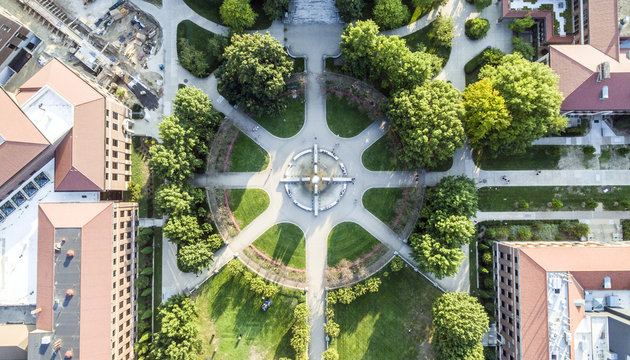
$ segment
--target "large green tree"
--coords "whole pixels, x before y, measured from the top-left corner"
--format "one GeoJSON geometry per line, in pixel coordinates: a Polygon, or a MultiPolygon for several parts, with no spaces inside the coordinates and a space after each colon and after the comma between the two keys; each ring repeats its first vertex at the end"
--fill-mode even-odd
{"type": "Polygon", "coordinates": [[[339,11],[339,15],[344,22],[349,23],[360,18],[362,16],[362,12],[364,5],[364,0],[335,0],[336,5],[339,11]]]}
{"type": "Polygon", "coordinates": [[[211,102],[207,95],[199,88],[186,86],[178,90],[173,101],[173,112],[179,121],[179,125],[185,129],[191,131],[192,136],[196,137],[193,148],[194,156],[199,159],[204,159],[207,157],[208,145],[214,132],[221,121],[221,115],[212,107],[211,102]]]}
{"type": "Polygon", "coordinates": [[[412,248],[414,258],[424,270],[429,272],[439,279],[453,275],[458,272],[458,268],[464,258],[464,254],[460,248],[450,248],[445,246],[428,234],[423,234],[413,233],[409,238],[409,243],[412,248]]]}
{"type": "Polygon", "coordinates": [[[459,91],[453,87],[451,83],[440,81],[432,81],[416,87],[412,91],[403,90],[390,99],[387,114],[401,140],[402,148],[400,158],[412,167],[433,167],[453,156],[455,150],[463,145],[465,139],[463,127],[460,119],[463,115],[463,108],[459,91]]]}
{"type": "Polygon", "coordinates": [[[513,47],[513,52],[516,53],[520,53],[524,58],[528,59],[532,59],[535,55],[536,54],[535,50],[532,45],[524,41],[519,37],[515,36],[512,36],[511,40],[513,47]]]}
{"type": "Polygon", "coordinates": [[[567,119],[560,116],[560,106],[563,99],[558,87],[558,77],[547,65],[540,63],[533,63],[525,59],[519,53],[503,56],[499,65],[495,67],[486,66],[481,69],[480,79],[488,78],[492,84],[492,88],[497,90],[499,94],[504,100],[511,117],[511,124],[501,132],[500,138],[491,136],[485,140],[489,147],[500,153],[506,154],[522,152],[535,140],[543,136],[559,132],[567,126],[567,119]]]}
{"type": "Polygon", "coordinates": [[[197,243],[189,244],[178,246],[177,259],[177,264],[179,269],[184,272],[195,273],[199,274],[204,269],[208,267],[212,263],[214,250],[211,243],[203,242],[199,242],[197,243]]]}
{"type": "Polygon", "coordinates": [[[511,22],[509,26],[512,31],[519,32],[523,32],[530,28],[534,25],[534,20],[530,14],[526,14],[523,18],[519,18],[515,19],[511,22]]]}
{"type": "Polygon", "coordinates": [[[189,214],[192,199],[193,199],[191,195],[177,183],[169,183],[161,186],[156,193],[155,199],[158,206],[165,212],[171,215],[180,215],[189,214]]]}
{"type": "Polygon", "coordinates": [[[379,67],[374,62],[372,58],[376,53],[378,44],[377,39],[379,28],[373,20],[363,21],[358,20],[355,24],[348,24],[342,34],[342,40],[340,44],[342,56],[344,62],[343,69],[351,73],[357,78],[364,79],[378,78],[380,75],[379,67]]]}
{"type": "Polygon", "coordinates": [[[434,28],[435,44],[442,47],[452,47],[452,40],[454,37],[454,21],[452,17],[446,16],[440,14],[434,21],[434,28]]]}
{"type": "Polygon", "coordinates": [[[149,151],[149,166],[157,177],[168,179],[171,181],[183,181],[190,178],[192,175],[192,170],[195,166],[197,162],[196,159],[191,159],[188,153],[179,153],[172,149],[168,148],[161,144],[158,144],[151,147],[149,151]]]}
{"type": "Polygon", "coordinates": [[[181,66],[187,70],[193,75],[197,77],[205,77],[209,75],[208,69],[209,65],[203,52],[194,48],[186,38],[179,38],[177,43],[178,59],[181,66]]]}
{"type": "Polygon", "coordinates": [[[435,187],[428,189],[422,211],[422,217],[429,219],[429,221],[434,223],[440,219],[453,215],[458,216],[462,216],[466,218],[470,218],[475,215],[478,208],[478,194],[473,180],[463,175],[456,177],[450,176],[442,178],[435,187]]]}
{"type": "Polygon", "coordinates": [[[197,323],[198,313],[195,303],[191,301],[188,297],[181,295],[174,295],[166,302],[160,305],[156,320],[160,323],[159,331],[153,334],[153,340],[151,344],[150,358],[154,360],[196,360],[201,350],[201,340],[197,338],[199,331],[197,323]]]}
{"type": "Polygon", "coordinates": [[[483,348],[480,341],[484,333],[488,331],[488,317],[482,306],[476,298],[464,293],[454,293],[450,292],[444,294],[436,300],[433,306],[433,315],[434,337],[433,344],[437,359],[442,360],[462,359],[471,360],[484,360],[483,348]]]}
{"type": "Polygon", "coordinates": [[[376,0],[373,10],[374,21],[382,28],[387,30],[400,27],[406,24],[409,19],[409,9],[402,2],[402,0],[376,0]]]}
{"type": "Polygon", "coordinates": [[[204,231],[195,217],[188,215],[184,215],[180,216],[170,216],[163,228],[164,236],[177,244],[183,245],[196,243],[200,241],[204,235],[204,231]]]}
{"type": "Polygon", "coordinates": [[[220,8],[221,19],[225,25],[239,32],[252,26],[255,22],[257,15],[253,10],[250,4],[250,0],[224,0],[220,8]]]}
{"type": "Polygon", "coordinates": [[[280,19],[284,14],[284,13],[288,11],[289,4],[289,0],[265,0],[263,7],[263,10],[268,17],[272,19],[280,19]]]}
{"type": "Polygon", "coordinates": [[[475,233],[475,228],[471,220],[463,216],[453,215],[436,219],[432,226],[433,231],[432,236],[444,246],[451,248],[456,248],[468,243],[473,237],[475,233]]]}
{"type": "Polygon", "coordinates": [[[464,126],[468,140],[473,148],[477,149],[481,149],[485,148],[491,151],[495,152],[500,149],[495,147],[502,142],[507,142],[505,138],[508,134],[503,132],[510,124],[512,120],[504,99],[494,87],[488,77],[481,80],[466,87],[463,93],[463,102],[465,110],[464,122],[464,126]]]}
{"type": "Polygon", "coordinates": [[[219,82],[218,91],[233,103],[244,105],[247,111],[254,113],[262,113],[275,114],[283,111],[287,105],[277,99],[279,95],[286,90],[286,82],[293,70],[293,63],[280,43],[269,34],[254,33],[254,34],[233,35],[231,44],[225,50],[224,55],[225,61],[218,71],[219,82]]]}
{"type": "Polygon", "coordinates": [[[435,55],[429,54],[425,52],[412,52],[407,48],[405,40],[395,36],[388,37],[384,36],[377,36],[376,53],[370,57],[374,63],[373,68],[379,69],[372,73],[372,80],[380,83],[382,87],[394,90],[405,89],[410,90],[431,78],[440,70],[441,60],[435,55]],[[376,74],[380,78],[373,78],[376,74]]]}

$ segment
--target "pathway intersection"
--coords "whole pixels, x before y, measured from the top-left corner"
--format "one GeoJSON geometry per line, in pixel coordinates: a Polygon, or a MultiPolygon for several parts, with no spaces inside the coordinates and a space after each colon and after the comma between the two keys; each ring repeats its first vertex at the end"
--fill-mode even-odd
{"type": "MultiPolygon", "coordinates": [[[[348,139],[339,138],[329,130],[326,124],[325,85],[323,79],[325,57],[336,56],[340,54],[339,43],[344,24],[285,24],[275,21],[269,31],[281,44],[285,45],[292,56],[306,57],[305,122],[299,133],[289,139],[281,139],[260,128],[253,134],[256,122],[230,105],[217,91],[217,80],[213,75],[203,79],[195,78],[177,63],[176,48],[176,29],[179,22],[189,20],[214,33],[227,35],[227,29],[196,14],[181,0],[164,0],[161,9],[144,1],[136,0],[134,4],[155,17],[162,27],[164,36],[161,51],[150,61],[149,67],[157,69],[159,64],[165,64],[164,80],[165,86],[161,110],[151,114],[151,120],[137,123],[137,133],[157,137],[157,126],[163,114],[171,113],[171,104],[180,83],[198,87],[206,92],[217,110],[226,115],[240,131],[254,139],[270,156],[270,170],[254,173],[228,173],[198,176],[195,180],[195,185],[209,189],[222,188],[258,188],[267,192],[270,199],[269,207],[247,226],[222,249],[216,253],[213,265],[198,275],[181,273],[176,266],[176,247],[165,238],[163,245],[163,300],[176,293],[192,291],[249,245],[274,224],[285,222],[296,224],[305,233],[306,247],[307,301],[312,314],[311,329],[310,358],[319,360],[326,347],[324,328],[327,244],[328,234],[335,225],[345,221],[357,223],[412,264],[411,251],[406,242],[362,206],[361,197],[366,190],[377,187],[410,187],[436,184],[444,176],[463,174],[475,179],[478,186],[507,186],[501,177],[505,175],[512,179],[510,186],[527,185],[615,185],[630,184],[630,170],[602,170],[544,171],[538,176],[532,171],[482,171],[473,163],[470,149],[464,148],[456,152],[452,168],[445,172],[427,174],[416,181],[414,172],[375,172],[367,170],[361,162],[361,153],[388,131],[389,123],[377,121],[355,137],[348,139]],[[337,142],[336,154],[342,159],[348,171],[356,180],[336,206],[315,216],[296,207],[286,194],[280,182],[290,161],[295,154],[311,146],[315,141],[324,148],[331,149],[337,142]]],[[[439,10],[454,18],[456,34],[450,59],[437,78],[450,80],[460,91],[465,85],[463,65],[490,44],[509,52],[511,47],[507,23],[496,24],[499,14],[499,7],[496,3],[485,9],[480,15],[490,20],[492,26],[485,40],[472,42],[463,34],[465,21],[480,14],[464,0],[450,0],[439,10]]],[[[442,288],[452,291],[468,291],[468,261],[466,257],[457,276],[436,281],[442,288]]],[[[407,35],[422,28],[438,15],[436,10],[411,25],[384,33],[388,35],[407,35]]],[[[504,219],[529,215],[521,213],[500,214],[496,213],[479,213],[477,220],[495,217],[504,219]]],[[[467,246],[462,249],[468,254],[467,246]]]]}

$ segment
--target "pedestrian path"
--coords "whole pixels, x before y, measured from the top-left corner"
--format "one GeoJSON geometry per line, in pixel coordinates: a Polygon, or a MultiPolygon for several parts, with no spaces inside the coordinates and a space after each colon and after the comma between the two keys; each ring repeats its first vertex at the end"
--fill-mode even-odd
{"type": "Polygon", "coordinates": [[[548,211],[528,212],[524,211],[488,212],[480,212],[475,215],[474,221],[479,222],[492,220],[496,221],[519,220],[579,220],[602,219],[610,220],[629,219],[630,217],[630,213],[626,211],[548,211]]]}

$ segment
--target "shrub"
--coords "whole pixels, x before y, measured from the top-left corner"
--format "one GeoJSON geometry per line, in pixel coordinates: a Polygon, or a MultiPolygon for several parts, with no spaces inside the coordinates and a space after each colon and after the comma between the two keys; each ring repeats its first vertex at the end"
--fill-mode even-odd
{"type": "Polygon", "coordinates": [[[515,19],[509,26],[512,31],[519,32],[523,32],[528,29],[532,27],[534,25],[534,21],[531,15],[529,14],[528,14],[524,17],[519,19],[515,19]]]}
{"type": "Polygon", "coordinates": [[[150,330],[151,324],[150,326],[150,322],[146,321],[139,321],[137,322],[138,326],[138,333],[143,333],[147,330],[150,330]]]}
{"type": "Polygon", "coordinates": [[[488,20],[484,18],[474,18],[466,21],[465,26],[465,32],[468,37],[473,40],[476,40],[484,38],[490,28],[490,24],[488,20]]]}
{"type": "Polygon", "coordinates": [[[518,208],[521,209],[528,209],[529,207],[529,203],[526,201],[521,199],[521,200],[518,201],[518,208]]]}
{"type": "Polygon", "coordinates": [[[272,19],[280,19],[288,9],[289,4],[289,0],[266,0],[263,6],[263,10],[268,17],[272,19]]]}
{"type": "Polygon", "coordinates": [[[598,202],[593,199],[588,199],[586,202],[586,208],[590,210],[594,210],[599,204],[598,202]]]}
{"type": "Polygon", "coordinates": [[[373,19],[381,28],[385,30],[397,28],[405,25],[409,18],[409,11],[406,5],[402,4],[402,0],[376,0],[373,10],[373,19]]]}
{"type": "Polygon", "coordinates": [[[393,272],[397,272],[403,269],[405,265],[405,263],[403,259],[398,256],[395,256],[390,265],[391,271],[393,272]]]}
{"type": "Polygon", "coordinates": [[[310,329],[308,321],[310,317],[310,312],[306,304],[307,303],[300,303],[295,307],[293,317],[294,323],[291,330],[292,332],[292,336],[290,342],[296,353],[298,359],[307,357],[308,346],[310,337],[310,329]]]}
{"type": "Polygon", "coordinates": [[[523,41],[520,37],[514,36],[511,39],[513,45],[513,49],[514,53],[520,53],[524,58],[529,60],[535,56],[535,50],[530,44],[523,41]]]}
{"type": "Polygon", "coordinates": [[[153,274],[153,270],[152,267],[146,267],[146,268],[142,270],[141,275],[151,275],[153,274]]]}
{"type": "Polygon", "coordinates": [[[434,33],[435,37],[436,45],[442,47],[452,47],[452,40],[454,36],[454,21],[452,17],[444,16],[440,14],[434,21],[435,23],[434,33]]]}
{"type": "Polygon", "coordinates": [[[489,274],[489,270],[488,269],[484,267],[480,267],[479,269],[479,273],[485,275],[489,274]]]}
{"type": "Polygon", "coordinates": [[[322,359],[325,360],[339,360],[339,356],[337,352],[334,348],[329,348],[329,349],[322,353],[322,359]]]}
{"type": "Polygon", "coordinates": [[[552,199],[552,209],[555,211],[559,210],[564,206],[562,202],[558,199],[554,199],[556,198],[552,199]]]}
{"type": "Polygon", "coordinates": [[[362,16],[362,12],[364,5],[363,0],[334,0],[339,12],[340,17],[344,22],[349,23],[360,18],[362,16]]]}
{"type": "Polygon", "coordinates": [[[135,285],[137,289],[141,290],[147,288],[149,285],[150,287],[151,282],[150,278],[147,276],[138,276],[138,277],[135,282],[135,285]]]}
{"type": "Polygon", "coordinates": [[[249,0],[224,0],[222,5],[220,7],[220,12],[221,20],[229,27],[239,32],[246,28],[251,27],[255,22],[257,15],[252,8],[249,0]]]}
{"type": "Polygon", "coordinates": [[[495,308],[494,304],[491,302],[489,302],[484,305],[485,310],[490,314],[494,314],[495,308]]]}
{"type": "Polygon", "coordinates": [[[519,240],[526,241],[530,240],[532,236],[531,231],[529,227],[519,227],[517,230],[517,235],[519,239],[519,240]]]}
{"type": "Polygon", "coordinates": [[[228,275],[233,278],[234,277],[240,275],[244,272],[244,265],[238,260],[232,260],[226,265],[225,269],[228,275]]]}
{"type": "Polygon", "coordinates": [[[484,264],[489,265],[492,263],[492,256],[490,252],[485,252],[484,254],[483,252],[481,259],[484,264]]]}
{"type": "Polygon", "coordinates": [[[152,288],[149,287],[142,291],[143,292],[139,295],[142,297],[151,295],[152,291],[152,288]]]}
{"type": "Polygon", "coordinates": [[[489,239],[496,239],[497,235],[497,233],[495,229],[493,228],[487,228],[485,232],[485,236],[489,239]]]}
{"type": "Polygon", "coordinates": [[[143,343],[149,340],[151,334],[148,332],[144,332],[146,333],[143,333],[141,337],[140,337],[138,341],[139,343],[143,343]]]}
{"type": "Polygon", "coordinates": [[[503,239],[509,236],[509,229],[505,227],[501,227],[496,230],[497,237],[495,238],[503,239]]]}
{"type": "Polygon", "coordinates": [[[330,336],[331,338],[335,338],[339,336],[340,330],[339,325],[333,321],[329,319],[327,323],[325,325],[325,330],[326,334],[330,336]]]}
{"type": "Polygon", "coordinates": [[[490,247],[484,243],[482,242],[478,242],[478,246],[477,244],[478,250],[482,251],[486,251],[490,249],[490,247]]]}
{"type": "Polygon", "coordinates": [[[338,300],[341,303],[347,305],[351,303],[356,299],[356,293],[350,288],[341,288],[336,291],[338,300]]]}
{"type": "Polygon", "coordinates": [[[618,155],[624,157],[630,153],[630,148],[626,147],[622,147],[618,149],[617,150],[618,155]]]}
{"type": "Polygon", "coordinates": [[[494,285],[493,279],[490,277],[486,277],[483,281],[485,288],[489,289],[493,289],[494,285]]]}
{"type": "Polygon", "coordinates": [[[593,146],[589,145],[582,147],[582,149],[585,159],[592,159],[596,150],[593,146]]]}
{"type": "Polygon", "coordinates": [[[153,248],[151,246],[147,246],[147,247],[142,248],[141,253],[147,255],[152,253],[153,252],[153,248]]]}
{"type": "Polygon", "coordinates": [[[490,6],[492,2],[492,0],[473,0],[473,3],[480,12],[483,8],[490,6]]]}
{"type": "Polygon", "coordinates": [[[132,181],[129,181],[127,190],[129,193],[132,202],[139,202],[142,197],[142,193],[140,185],[131,180],[132,181]]]}
{"type": "Polygon", "coordinates": [[[142,228],[139,230],[139,234],[142,235],[151,236],[155,233],[154,232],[153,228],[142,228]]]}
{"type": "Polygon", "coordinates": [[[149,309],[145,310],[142,314],[141,319],[144,320],[149,319],[151,317],[152,313],[151,309],[149,309]]]}
{"type": "Polygon", "coordinates": [[[558,226],[558,231],[570,237],[575,238],[587,237],[590,230],[588,224],[570,222],[568,221],[562,221],[558,226]]]}

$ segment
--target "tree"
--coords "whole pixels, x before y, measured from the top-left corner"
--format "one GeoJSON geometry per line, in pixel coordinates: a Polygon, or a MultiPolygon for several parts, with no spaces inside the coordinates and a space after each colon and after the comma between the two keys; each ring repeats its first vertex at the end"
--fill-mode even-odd
{"type": "Polygon", "coordinates": [[[458,272],[458,268],[464,258],[462,250],[458,248],[449,248],[444,246],[434,239],[428,234],[422,234],[414,233],[408,238],[413,251],[413,257],[421,266],[425,270],[431,273],[439,279],[453,275],[458,272]]]}
{"type": "Polygon", "coordinates": [[[248,112],[274,114],[279,113],[285,109],[286,105],[277,98],[286,88],[286,82],[293,70],[293,63],[288,57],[282,45],[268,33],[264,34],[255,33],[253,34],[233,35],[231,45],[226,48],[224,54],[225,61],[218,71],[219,76],[218,91],[233,103],[244,105],[248,112]]]}
{"type": "Polygon", "coordinates": [[[192,244],[198,242],[204,234],[204,232],[200,226],[196,218],[188,215],[184,215],[180,216],[173,216],[169,217],[163,229],[164,235],[169,239],[179,245],[192,244]]]}
{"type": "Polygon", "coordinates": [[[387,114],[400,138],[402,145],[402,153],[400,157],[412,167],[432,167],[453,156],[455,150],[463,145],[464,140],[464,131],[460,119],[463,115],[460,92],[449,83],[442,81],[432,81],[417,87],[410,91],[404,90],[399,92],[390,100],[387,114]]]}
{"type": "Polygon", "coordinates": [[[208,71],[209,65],[203,52],[192,46],[186,38],[179,38],[177,46],[179,63],[183,67],[193,75],[201,78],[209,75],[208,71]]]}
{"type": "Polygon", "coordinates": [[[151,147],[149,151],[149,166],[158,177],[167,179],[171,181],[181,182],[189,178],[192,174],[192,170],[197,162],[192,160],[184,153],[178,153],[172,149],[170,149],[161,144],[158,144],[151,147]]]}
{"type": "Polygon", "coordinates": [[[291,330],[292,332],[292,336],[290,342],[296,353],[298,359],[307,358],[306,354],[308,350],[308,346],[310,337],[310,329],[308,321],[310,317],[310,312],[306,304],[307,303],[300,303],[295,307],[293,317],[294,323],[291,330]]]}
{"type": "Polygon", "coordinates": [[[512,36],[511,41],[513,45],[513,49],[514,53],[520,53],[524,58],[529,59],[533,58],[535,55],[535,49],[529,44],[523,41],[520,37],[514,36],[512,36]]]}
{"type": "Polygon", "coordinates": [[[174,295],[166,302],[160,305],[156,319],[160,324],[158,332],[154,333],[150,353],[150,358],[154,360],[196,360],[201,350],[201,340],[197,338],[199,331],[197,323],[198,313],[195,303],[185,296],[181,295],[174,295]]]}
{"type": "Polygon", "coordinates": [[[173,216],[189,214],[192,198],[187,191],[183,189],[176,183],[169,183],[161,186],[157,191],[155,199],[158,206],[165,212],[173,216]]]}
{"type": "Polygon", "coordinates": [[[519,32],[523,32],[533,26],[535,21],[534,20],[530,14],[525,14],[527,15],[522,18],[514,19],[514,21],[510,23],[509,27],[512,31],[519,32]]]}
{"type": "Polygon", "coordinates": [[[472,147],[476,149],[481,149],[486,148],[490,151],[496,152],[498,149],[496,145],[504,142],[505,133],[502,131],[510,126],[512,119],[506,106],[505,101],[498,91],[494,89],[491,82],[487,77],[466,87],[463,94],[463,104],[465,109],[464,124],[466,135],[472,147]]]}
{"type": "Polygon", "coordinates": [[[263,10],[268,17],[272,19],[280,19],[284,14],[284,13],[288,11],[289,4],[289,0],[266,0],[263,6],[263,10]]]}
{"type": "Polygon", "coordinates": [[[142,197],[142,190],[140,185],[131,180],[132,181],[129,181],[127,190],[129,193],[132,202],[139,202],[142,197]]]}
{"type": "Polygon", "coordinates": [[[437,185],[429,190],[425,196],[425,204],[422,209],[422,217],[429,219],[429,222],[435,223],[437,219],[453,215],[469,218],[475,215],[478,208],[478,196],[474,181],[463,175],[456,177],[450,176],[442,178],[437,185]]]}
{"type": "MultiPolygon", "coordinates": [[[[221,122],[221,118],[218,112],[213,108],[210,100],[206,94],[200,89],[192,86],[185,86],[177,91],[175,98],[173,100],[173,112],[179,121],[179,125],[188,130],[192,130],[197,137],[208,141],[213,132],[221,122]]],[[[204,143],[204,141],[200,140],[199,143],[204,143]]]]}
{"type": "Polygon", "coordinates": [[[351,73],[356,77],[362,79],[379,77],[380,71],[371,58],[376,54],[377,44],[377,36],[379,32],[379,28],[373,20],[362,21],[358,20],[355,24],[348,24],[342,34],[342,40],[340,44],[342,56],[344,60],[343,70],[351,73]]]}
{"type": "Polygon", "coordinates": [[[480,11],[486,7],[487,7],[492,4],[492,0],[473,0],[473,2],[477,9],[480,11]]]}
{"type": "Polygon", "coordinates": [[[225,25],[239,32],[254,25],[257,15],[250,6],[250,0],[224,0],[220,8],[221,19],[225,25]]]}
{"type": "Polygon", "coordinates": [[[325,360],[339,360],[339,356],[337,352],[334,348],[329,348],[329,349],[323,352],[322,355],[322,359],[325,360]]]}
{"type": "Polygon", "coordinates": [[[178,247],[177,258],[177,264],[179,269],[184,272],[195,273],[200,273],[203,269],[208,267],[212,263],[213,255],[212,245],[209,243],[199,242],[197,243],[183,245],[178,247]]]}
{"type": "Polygon", "coordinates": [[[349,23],[360,18],[362,16],[362,12],[364,5],[364,0],[335,0],[336,5],[339,11],[339,15],[344,22],[349,23]]]}
{"type": "Polygon", "coordinates": [[[567,126],[567,119],[560,115],[560,106],[563,99],[558,87],[558,76],[554,74],[550,67],[541,63],[532,63],[518,54],[511,54],[503,57],[497,67],[486,66],[481,69],[480,79],[487,78],[503,98],[512,120],[500,138],[489,138],[485,141],[492,147],[505,154],[523,152],[535,140],[546,135],[556,133],[567,126]]]}
{"type": "MultiPolygon", "coordinates": [[[[378,69],[372,73],[373,76],[377,74],[380,78],[382,86],[393,90],[406,89],[410,90],[431,78],[441,69],[441,62],[437,56],[423,52],[411,52],[406,45],[406,41],[396,36],[378,36],[377,40],[376,53],[370,57],[374,63],[373,68],[378,69]]],[[[376,82],[379,79],[371,79],[376,82]]]]}
{"type": "Polygon", "coordinates": [[[446,16],[440,14],[434,21],[434,25],[435,45],[442,47],[452,47],[452,40],[454,37],[454,21],[452,17],[446,16]]]}
{"type": "Polygon", "coordinates": [[[373,10],[374,21],[381,27],[386,30],[400,27],[406,24],[409,18],[409,9],[402,2],[402,0],[376,0],[373,10]]]}
{"type": "Polygon", "coordinates": [[[459,293],[447,292],[438,298],[433,305],[433,315],[434,337],[433,344],[436,351],[437,359],[455,359],[484,360],[483,349],[480,340],[488,330],[489,319],[483,308],[477,299],[465,293],[459,293]]]}
{"type": "Polygon", "coordinates": [[[439,218],[432,224],[433,232],[432,234],[434,238],[444,246],[450,248],[460,247],[472,240],[475,233],[475,228],[471,220],[463,216],[453,215],[443,218],[439,218]]]}
{"type": "Polygon", "coordinates": [[[466,21],[465,26],[465,32],[467,36],[471,39],[476,40],[484,38],[490,28],[490,24],[487,19],[478,17],[479,18],[473,18],[466,21]]]}

